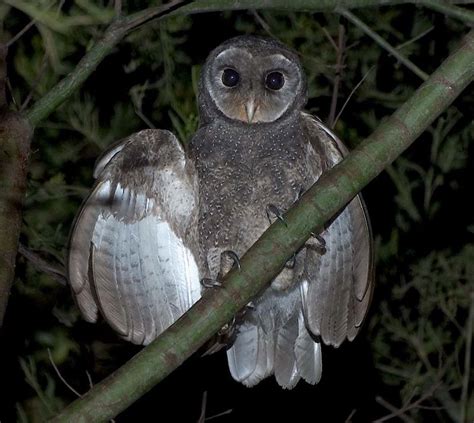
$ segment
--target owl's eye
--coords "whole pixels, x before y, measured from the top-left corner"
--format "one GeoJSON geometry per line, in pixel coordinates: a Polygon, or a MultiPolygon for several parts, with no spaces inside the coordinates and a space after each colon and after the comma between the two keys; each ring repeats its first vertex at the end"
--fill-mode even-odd
{"type": "Polygon", "coordinates": [[[280,72],[271,72],[266,76],[265,83],[266,87],[272,90],[279,90],[283,87],[285,83],[285,79],[283,74],[280,72]]]}
{"type": "Polygon", "coordinates": [[[222,77],[222,82],[225,86],[230,87],[234,87],[238,84],[240,80],[240,76],[238,72],[233,69],[229,68],[225,68],[223,72],[222,77]]]}

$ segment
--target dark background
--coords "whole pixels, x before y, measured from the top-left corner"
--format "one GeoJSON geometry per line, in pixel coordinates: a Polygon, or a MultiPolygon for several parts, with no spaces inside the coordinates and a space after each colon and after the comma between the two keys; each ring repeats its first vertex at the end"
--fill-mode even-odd
{"type": "MultiPolygon", "coordinates": [[[[472,375],[464,366],[468,326],[474,271],[472,184],[473,92],[469,88],[390,168],[363,191],[372,221],[377,254],[377,280],[374,298],[366,324],[356,340],[337,349],[323,348],[323,379],[316,387],[300,382],[293,391],[284,391],[270,378],[249,390],[231,379],[224,352],[201,358],[198,352],[156,388],[115,419],[119,422],[145,420],[197,422],[201,411],[203,395],[207,391],[206,417],[232,410],[215,421],[296,421],[367,422],[394,412],[409,422],[460,421],[460,409],[468,406],[473,417],[472,388],[466,401],[461,399],[462,386],[472,375]]],[[[337,53],[329,39],[337,44],[342,25],[346,39],[337,111],[362,79],[366,79],[355,92],[334,129],[350,148],[357,145],[412,94],[422,81],[350,23],[334,14],[288,13],[244,11],[195,15],[149,24],[128,36],[100,65],[81,90],[35,129],[21,243],[52,263],[62,264],[72,219],[91,186],[94,160],[109,144],[137,130],[153,126],[173,130],[185,144],[198,125],[194,90],[200,67],[211,49],[230,37],[246,33],[276,36],[299,53],[309,78],[308,110],[327,121],[336,71],[337,53]]],[[[58,379],[48,354],[48,349],[63,378],[81,394],[89,389],[88,373],[96,384],[140,349],[121,340],[103,323],[93,326],[82,321],[68,289],[19,255],[15,282],[0,340],[0,421],[44,421],[77,397],[58,379]]],[[[34,18],[38,22],[9,47],[10,100],[13,108],[27,108],[73,68],[110,21],[114,8],[107,2],[35,2],[32,12],[0,4],[4,42],[9,40],[34,18]],[[88,16],[88,24],[71,25],[70,17],[88,16]],[[51,20],[45,23],[34,14],[44,9],[51,20]]],[[[374,30],[427,73],[434,71],[468,30],[465,24],[424,8],[395,6],[353,11],[374,30]]],[[[122,12],[129,13],[146,7],[145,2],[131,1],[122,12]]]]}

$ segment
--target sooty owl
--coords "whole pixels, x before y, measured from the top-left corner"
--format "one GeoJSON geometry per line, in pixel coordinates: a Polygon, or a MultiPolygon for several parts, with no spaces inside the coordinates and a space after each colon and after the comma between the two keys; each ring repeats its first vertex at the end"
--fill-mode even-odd
{"type": "MultiPolygon", "coordinates": [[[[220,279],[283,211],[291,206],[325,171],[341,160],[346,153],[345,147],[321,122],[303,111],[306,100],[306,80],[297,55],[278,42],[270,39],[246,36],[232,39],[217,47],[209,56],[202,71],[199,92],[200,125],[186,151],[169,131],[143,130],[116,144],[98,162],[95,169],[96,184],[79,213],[72,231],[68,264],[69,279],[77,302],[86,320],[94,323],[100,315],[124,338],[138,344],[147,344],[174,322],[199,299],[203,289],[209,285],[218,285],[220,279]]],[[[234,379],[250,387],[273,374],[281,387],[292,388],[301,378],[314,385],[321,377],[321,342],[337,347],[346,339],[353,340],[366,314],[372,291],[372,249],[370,227],[361,197],[357,195],[321,234],[314,236],[301,248],[260,296],[236,318],[227,351],[229,367],[234,379]]]]}

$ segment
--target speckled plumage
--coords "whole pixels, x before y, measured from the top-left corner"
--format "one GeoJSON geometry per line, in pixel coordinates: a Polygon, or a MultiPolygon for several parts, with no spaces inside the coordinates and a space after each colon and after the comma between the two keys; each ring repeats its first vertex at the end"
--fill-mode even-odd
{"type": "Polygon", "coordinates": [[[200,209],[199,232],[201,251],[208,251],[217,246],[222,250],[230,249],[241,255],[250,247],[269,225],[266,210],[267,204],[275,204],[284,209],[288,208],[296,199],[302,189],[307,189],[318,175],[319,159],[304,140],[306,129],[299,120],[289,125],[284,121],[278,123],[242,128],[243,124],[230,125],[224,121],[216,121],[199,129],[191,143],[191,154],[196,164],[200,182],[200,209]]]}
{"type": "MultiPolygon", "coordinates": [[[[341,160],[346,151],[342,144],[321,122],[301,111],[306,99],[305,77],[297,56],[276,41],[253,37],[237,37],[216,48],[210,55],[203,69],[199,97],[202,124],[190,142],[190,156],[194,161],[198,175],[200,203],[199,218],[200,261],[206,278],[215,279],[229,271],[230,262],[222,260],[223,251],[231,250],[242,256],[269,226],[267,210],[269,204],[285,210],[329,168],[341,160]],[[274,91],[266,87],[266,75],[275,71],[281,72],[291,89],[274,91]],[[240,76],[239,85],[227,88],[219,78],[225,68],[236,70],[240,76]],[[246,115],[250,119],[246,104],[257,104],[256,123],[246,121],[246,115]],[[264,109],[259,115],[258,108],[264,109]]],[[[237,323],[235,340],[228,352],[229,367],[234,378],[248,386],[252,386],[273,373],[281,387],[292,388],[301,377],[310,383],[317,383],[321,375],[321,354],[319,340],[338,347],[345,338],[353,339],[365,316],[370,296],[372,271],[370,229],[361,200],[357,196],[322,235],[326,242],[326,254],[314,239],[298,252],[291,266],[286,266],[265,291],[253,301],[252,306],[237,323]],[[362,295],[352,295],[353,288],[364,291],[362,295]]]]}
{"type": "MultiPolygon", "coordinates": [[[[185,152],[171,132],[158,130],[141,131],[120,142],[103,155],[95,168],[96,185],[78,214],[71,236],[68,264],[68,274],[75,298],[87,321],[96,321],[100,313],[123,338],[139,344],[147,344],[180,317],[201,295],[200,279],[219,280],[230,268],[232,261],[224,252],[232,251],[240,257],[270,225],[268,209],[285,211],[328,169],[340,161],[347,151],[340,141],[318,120],[303,112],[306,96],[306,80],[297,55],[275,40],[246,36],[232,39],[212,51],[202,70],[199,94],[200,126],[185,152]],[[224,77],[230,68],[232,78],[224,77]]],[[[250,387],[273,374],[281,387],[292,389],[301,378],[312,384],[320,381],[322,368],[320,342],[338,347],[345,339],[354,340],[366,314],[372,291],[372,250],[370,228],[361,198],[357,195],[321,234],[322,238],[311,238],[272,282],[237,319],[227,352],[230,372],[236,380],[250,387]]]]}

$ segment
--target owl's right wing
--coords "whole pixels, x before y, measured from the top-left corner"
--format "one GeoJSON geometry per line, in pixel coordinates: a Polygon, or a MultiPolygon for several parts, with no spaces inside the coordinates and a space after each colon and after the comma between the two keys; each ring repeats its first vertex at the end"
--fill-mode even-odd
{"type": "Polygon", "coordinates": [[[132,135],[109,150],[98,163],[94,172],[97,182],[78,214],[71,234],[68,261],[68,277],[77,303],[85,319],[91,322],[96,321],[100,313],[111,326],[124,338],[136,344],[147,344],[173,323],[200,298],[201,289],[198,265],[197,231],[198,194],[196,173],[192,164],[186,158],[183,149],[174,135],[167,131],[155,130],[145,130],[132,135]]]}
{"type": "MultiPolygon", "coordinates": [[[[305,267],[306,280],[301,284],[306,322],[309,330],[326,344],[337,347],[346,339],[352,341],[358,333],[368,310],[374,285],[373,243],[369,218],[362,198],[360,194],[351,200],[340,213],[321,234],[325,241],[325,254],[307,248],[305,267]]],[[[309,115],[304,114],[303,117],[309,128],[313,147],[320,157],[324,158],[322,165],[324,170],[334,166],[349,152],[341,141],[320,121],[309,115]]]]}

